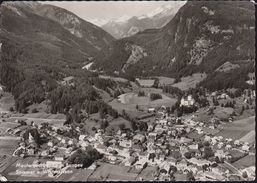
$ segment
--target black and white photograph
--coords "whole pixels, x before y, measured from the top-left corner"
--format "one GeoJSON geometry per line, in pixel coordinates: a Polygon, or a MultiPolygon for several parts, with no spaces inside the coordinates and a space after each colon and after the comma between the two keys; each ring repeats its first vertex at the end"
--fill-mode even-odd
{"type": "Polygon", "coordinates": [[[254,181],[256,176],[255,115],[256,105],[255,80],[255,4],[254,0],[236,1],[193,1],[186,1],[3,1],[0,5],[0,182],[47,181],[55,182],[92,181],[174,181],[254,181]]]}

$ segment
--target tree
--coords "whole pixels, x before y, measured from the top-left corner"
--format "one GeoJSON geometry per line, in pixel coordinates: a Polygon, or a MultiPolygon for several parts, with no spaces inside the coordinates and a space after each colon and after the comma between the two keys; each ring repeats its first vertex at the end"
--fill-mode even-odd
{"type": "Polygon", "coordinates": [[[92,131],[96,131],[96,128],[94,127],[92,127],[92,131]]]}
{"type": "Polygon", "coordinates": [[[15,108],[11,107],[9,108],[10,112],[13,112],[15,110],[13,109],[15,108]]]}
{"type": "Polygon", "coordinates": [[[215,158],[215,162],[218,163],[220,163],[220,161],[219,157],[216,156],[215,158]]]}
{"type": "Polygon", "coordinates": [[[82,164],[82,168],[86,168],[90,166],[95,160],[102,158],[102,154],[101,154],[95,149],[91,147],[86,147],[88,148],[84,151],[83,151],[80,149],[79,149],[68,158],[68,163],[71,164],[82,164]]]}
{"type": "Polygon", "coordinates": [[[207,146],[207,147],[204,148],[204,158],[208,159],[209,158],[213,156],[214,156],[214,152],[213,152],[212,148],[207,146]]]}
{"type": "Polygon", "coordinates": [[[151,160],[152,159],[153,161],[156,156],[156,154],[154,153],[150,153],[148,159],[149,160],[151,160]]]}
{"type": "Polygon", "coordinates": [[[145,92],[143,91],[139,91],[138,95],[139,97],[144,96],[145,96],[145,92]]]}
{"type": "Polygon", "coordinates": [[[104,119],[105,118],[105,114],[103,110],[104,109],[100,109],[99,111],[99,115],[100,119],[104,119]]]}
{"type": "Polygon", "coordinates": [[[208,141],[207,142],[206,140],[203,144],[204,146],[208,146],[209,148],[210,144],[208,141]]]}
{"type": "Polygon", "coordinates": [[[187,173],[187,177],[189,181],[195,181],[195,176],[194,178],[193,173],[194,172],[190,171],[187,173]]]}
{"type": "Polygon", "coordinates": [[[108,127],[109,124],[107,120],[104,119],[104,121],[103,119],[100,125],[100,128],[104,130],[108,127]]]}
{"type": "Polygon", "coordinates": [[[124,123],[123,123],[119,124],[120,131],[121,130],[125,129],[125,127],[126,127],[124,123]]]}
{"type": "Polygon", "coordinates": [[[70,113],[67,113],[66,116],[66,122],[65,120],[64,125],[71,124],[73,120],[72,121],[72,117],[70,113]]]}
{"type": "Polygon", "coordinates": [[[177,77],[176,79],[175,77],[174,83],[176,83],[181,82],[181,78],[177,77]]]}
{"type": "Polygon", "coordinates": [[[188,159],[190,159],[192,157],[190,152],[185,152],[184,156],[188,159]]]}
{"type": "Polygon", "coordinates": [[[150,100],[153,101],[158,99],[162,99],[162,95],[161,95],[158,93],[150,93],[150,100]]]}
{"type": "Polygon", "coordinates": [[[182,156],[180,152],[176,151],[174,152],[173,153],[173,157],[178,160],[181,159],[182,156]]]}
{"type": "Polygon", "coordinates": [[[39,111],[35,108],[33,108],[31,112],[33,113],[37,113],[39,111]]]}
{"type": "Polygon", "coordinates": [[[247,178],[248,178],[247,172],[245,170],[242,174],[242,177],[246,179],[247,178]]]}
{"type": "Polygon", "coordinates": [[[245,107],[243,105],[241,109],[240,115],[242,115],[245,109],[245,107]]]}
{"type": "Polygon", "coordinates": [[[171,171],[175,173],[177,172],[177,167],[172,165],[171,164],[170,169],[171,171]]]}

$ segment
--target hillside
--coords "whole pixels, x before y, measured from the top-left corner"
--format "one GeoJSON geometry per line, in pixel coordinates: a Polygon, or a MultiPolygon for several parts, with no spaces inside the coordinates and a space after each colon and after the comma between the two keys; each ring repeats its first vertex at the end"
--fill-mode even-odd
{"type": "Polygon", "coordinates": [[[62,67],[66,66],[66,65],[78,67],[78,65],[82,66],[84,62],[87,62],[88,58],[93,57],[94,59],[98,59],[100,49],[103,54],[107,54],[114,38],[100,28],[90,23],[83,20],[72,13],[64,9],[50,5],[45,5],[35,2],[4,2],[1,6],[2,18],[1,39],[3,43],[6,42],[9,44],[16,44],[15,48],[20,48],[23,53],[19,58],[20,63],[29,62],[29,66],[35,67],[35,64],[40,64],[48,65],[53,63],[62,67]]]}
{"type": "MultiPolygon", "coordinates": [[[[232,72],[237,72],[243,68],[243,73],[246,73],[253,68],[255,53],[255,21],[254,14],[255,10],[253,4],[249,2],[193,2],[189,1],[178,12],[175,16],[167,25],[160,29],[151,29],[140,32],[133,36],[116,41],[111,56],[104,61],[95,65],[96,68],[111,73],[118,71],[122,75],[159,75],[173,77],[179,77],[189,75],[193,73],[200,72],[211,73],[226,62],[239,65],[241,67],[230,71],[230,76],[232,72]],[[126,71],[122,68],[129,63],[133,63],[126,67],[126,71]],[[134,47],[141,48],[136,50],[130,49],[134,47]],[[140,50],[144,50],[143,57],[140,50]],[[111,63],[114,67],[108,67],[111,63]],[[133,61],[130,59],[133,54],[133,61]]],[[[225,74],[222,72],[216,73],[216,75],[225,74]]]]}
{"type": "Polygon", "coordinates": [[[75,105],[80,105],[84,102],[94,101],[94,112],[98,112],[100,104],[106,108],[106,105],[100,102],[98,93],[94,90],[93,85],[101,87],[100,89],[107,90],[106,88],[115,88],[116,86],[114,82],[98,78],[98,76],[86,70],[82,70],[82,67],[90,61],[94,61],[108,54],[113,40],[113,37],[100,28],[90,23],[83,20],[69,11],[50,5],[45,5],[35,2],[4,2],[1,6],[1,23],[0,35],[1,43],[0,78],[0,83],[5,87],[6,91],[11,93],[14,97],[15,103],[15,109],[19,112],[26,113],[30,105],[39,104],[45,101],[51,106],[51,112],[55,113],[58,112],[64,113],[75,105]],[[64,78],[74,78],[74,84],[65,83],[64,78]]]}

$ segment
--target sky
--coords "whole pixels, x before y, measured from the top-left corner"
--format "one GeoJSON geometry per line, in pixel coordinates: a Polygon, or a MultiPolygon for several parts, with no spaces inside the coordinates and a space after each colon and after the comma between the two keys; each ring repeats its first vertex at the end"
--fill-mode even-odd
{"type": "Polygon", "coordinates": [[[45,1],[40,3],[49,4],[61,7],[70,11],[74,13],[84,20],[90,21],[96,19],[103,19],[108,20],[120,18],[120,17],[125,15],[130,17],[143,15],[155,10],[157,8],[163,5],[168,5],[181,6],[186,2],[184,1],[126,1],[128,2],[122,1],[86,1],[82,2],[76,1],[65,1],[61,2],[55,1],[49,2],[51,1],[45,1]]]}

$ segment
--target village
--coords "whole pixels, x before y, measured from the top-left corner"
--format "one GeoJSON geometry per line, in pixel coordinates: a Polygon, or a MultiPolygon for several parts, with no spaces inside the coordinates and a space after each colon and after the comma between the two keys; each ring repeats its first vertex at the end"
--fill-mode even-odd
{"type": "MultiPolygon", "coordinates": [[[[255,180],[255,165],[244,167],[237,166],[236,162],[245,160],[247,161],[255,155],[255,134],[251,131],[243,137],[239,139],[227,138],[217,134],[222,130],[224,125],[237,123],[230,117],[228,122],[224,122],[217,118],[213,118],[207,122],[200,122],[195,119],[197,112],[179,117],[169,113],[166,106],[162,106],[157,108],[149,108],[147,112],[154,115],[154,122],[149,124],[146,131],[132,131],[125,128],[120,128],[114,135],[107,134],[102,128],[95,128],[95,133],[91,135],[82,133],[79,127],[74,128],[69,125],[59,127],[46,123],[27,122],[17,119],[13,122],[20,125],[12,129],[10,128],[5,131],[10,135],[20,140],[11,157],[19,158],[21,166],[29,158],[32,165],[28,167],[17,166],[17,159],[15,168],[16,176],[25,176],[36,178],[32,175],[25,174],[32,168],[42,170],[40,175],[50,178],[50,180],[74,180],[74,176],[80,174],[87,174],[82,180],[120,180],[124,179],[129,180],[174,180],[178,181],[195,180],[201,181],[248,180],[255,180]],[[88,147],[95,149],[103,156],[84,167],[80,164],[72,163],[69,158],[80,149],[87,152],[88,147]],[[23,174],[17,174],[17,172],[23,172],[23,174]]],[[[180,106],[191,106],[195,105],[194,99],[190,95],[181,99],[180,106]]],[[[2,114],[1,123],[5,123],[5,119],[8,119],[8,114],[2,114]]],[[[226,94],[222,93],[217,98],[226,98],[226,94]]],[[[255,93],[253,92],[249,100],[255,98],[255,93]]],[[[249,118],[254,124],[255,116],[249,118]]],[[[10,174],[10,170],[6,170],[2,172],[10,174]]]]}

